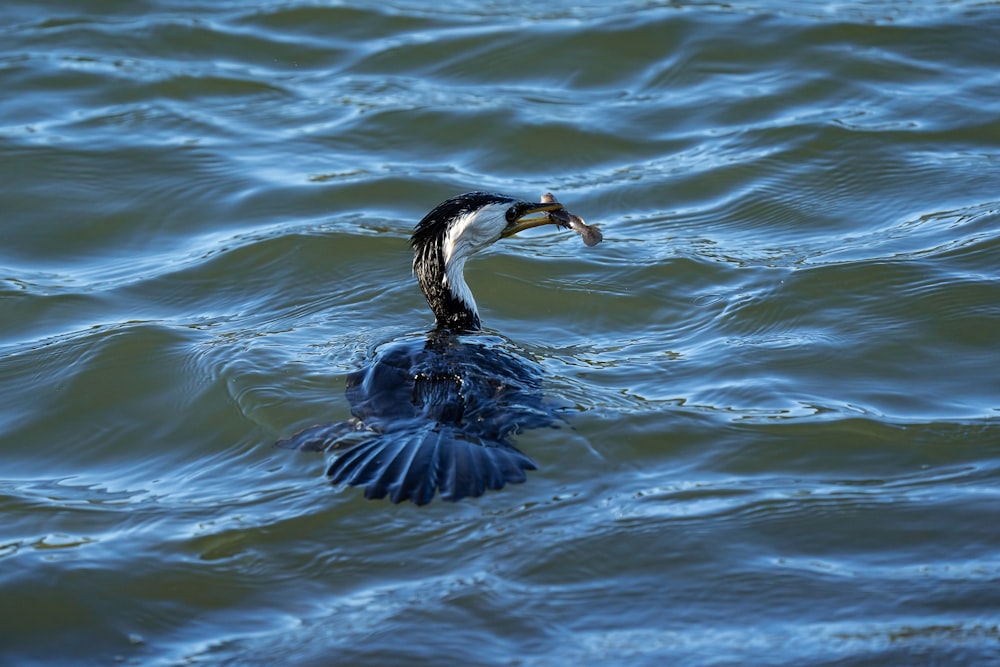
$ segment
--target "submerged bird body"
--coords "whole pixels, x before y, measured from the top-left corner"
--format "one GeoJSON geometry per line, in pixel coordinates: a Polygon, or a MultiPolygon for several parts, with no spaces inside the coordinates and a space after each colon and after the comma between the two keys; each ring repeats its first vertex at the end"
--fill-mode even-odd
{"type": "Polygon", "coordinates": [[[343,450],[326,471],[332,482],[364,486],[366,497],[427,504],[437,492],[445,500],[456,500],[525,480],[525,471],[537,468],[533,461],[510,443],[511,436],[524,429],[556,425],[559,419],[542,398],[540,369],[505,339],[480,333],[480,316],[463,274],[465,259],[503,237],[553,220],[528,216],[565,210],[555,202],[531,203],[492,193],[468,193],[441,203],[419,222],[411,239],[414,250],[413,268],[437,323],[429,334],[392,342],[378,349],[370,365],[348,376],[346,394],[351,404],[351,421],[309,428],[278,444],[285,447],[314,450],[343,450]]]}
{"type": "Polygon", "coordinates": [[[410,500],[419,505],[429,502],[438,491],[445,500],[457,500],[525,481],[525,471],[537,468],[533,461],[510,443],[511,436],[524,429],[556,425],[557,417],[543,401],[538,366],[517,354],[499,337],[465,334],[437,329],[428,335],[395,341],[382,347],[368,366],[348,376],[346,393],[353,417],[349,422],[312,428],[292,437],[291,447],[320,450],[348,448],[330,464],[327,474],[334,484],[364,485],[366,498],[388,497],[394,502],[410,500]]]}

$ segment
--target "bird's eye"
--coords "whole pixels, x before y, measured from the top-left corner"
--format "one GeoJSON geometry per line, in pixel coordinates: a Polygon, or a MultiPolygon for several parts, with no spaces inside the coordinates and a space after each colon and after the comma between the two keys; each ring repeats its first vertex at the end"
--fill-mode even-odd
{"type": "Polygon", "coordinates": [[[516,221],[518,217],[518,213],[517,207],[510,207],[506,212],[505,217],[508,223],[512,223],[516,221]]]}

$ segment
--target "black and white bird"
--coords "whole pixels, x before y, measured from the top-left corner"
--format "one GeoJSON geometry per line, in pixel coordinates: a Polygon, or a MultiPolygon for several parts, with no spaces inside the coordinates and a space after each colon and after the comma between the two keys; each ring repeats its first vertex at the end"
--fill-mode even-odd
{"type": "Polygon", "coordinates": [[[502,337],[481,334],[478,308],[464,276],[465,260],[499,240],[540,224],[565,224],[567,211],[548,195],[542,202],[530,202],[499,194],[476,192],[459,195],[438,205],[417,224],[410,241],[414,251],[413,270],[437,323],[431,332],[382,345],[368,366],[349,375],[346,392],[353,418],[347,422],[311,427],[277,443],[286,448],[314,450],[342,450],[326,471],[332,483],[364,486],[366,498],[388,498],[396,503],[408,500],[420,505],[430,502],[437,491],[445,501],[473,497],[526,479],[525,471],[537,468],[534,462],[511,443],[511,436],[522,430],[557,425],[559,418],[542,398],[540,369],[502,337]]]}

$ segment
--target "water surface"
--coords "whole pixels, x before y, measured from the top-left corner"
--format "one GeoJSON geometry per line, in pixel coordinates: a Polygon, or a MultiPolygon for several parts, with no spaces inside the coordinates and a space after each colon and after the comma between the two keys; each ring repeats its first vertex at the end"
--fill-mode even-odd
{"type": "Polygon", "coordinates": [[[1000,373],[1000,69],[1000,7],[990,2],[645,2],[280,4],[92,1],[4,3],[0,20],[0,664],[201,664],[766,665],[989,664],[1000,653],[1000,373]],[[344,380],[381,344],[428,330],[433,321],[410,273],[409,232],[425,212],[449,196],[476,188],[535,198],[548,190],[604,231],[604,244],[585,249],[577,236],[547,228],[501,243],[467,268],[488,332],[503,336],[544,369],[547,395],[570,415],[568,427],[525,432],[516,443],[540,465],[526,483],[464,502],[395,506],[325,483],[323,456],[275,449],[274,441],[306,425],[348,417],[344,380]]]}

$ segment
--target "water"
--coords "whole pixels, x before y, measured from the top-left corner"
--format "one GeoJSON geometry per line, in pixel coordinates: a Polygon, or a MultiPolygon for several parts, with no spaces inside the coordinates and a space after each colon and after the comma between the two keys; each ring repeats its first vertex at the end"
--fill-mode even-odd
{"type": "Polygon", "coordinates": [[[445,7],[407,0],[349,5],[92,1],[4,3],[0,22],[0,664],[276,664],[979,665],[1000,663],[1000,353],[1000,6],[991,2],[458,3],[445,7]],[[429,329],[432,320],[409,272],[408,234],[422,214],[444,198],[476,188],[535,198],[548,190],[604,231],[604,244],[586,249],[575,234],[546,229],[503,242],[467,268],[487,328],[539,362],[548,396],[571,412],[571,427],[524,432],[516,444],[540,464],[525,484],[456,504],[389,505],[325,483],[323,456],[275,449],[273,441],[309,424],[346,418],[345,379],[380,344],[429,329]]]}

